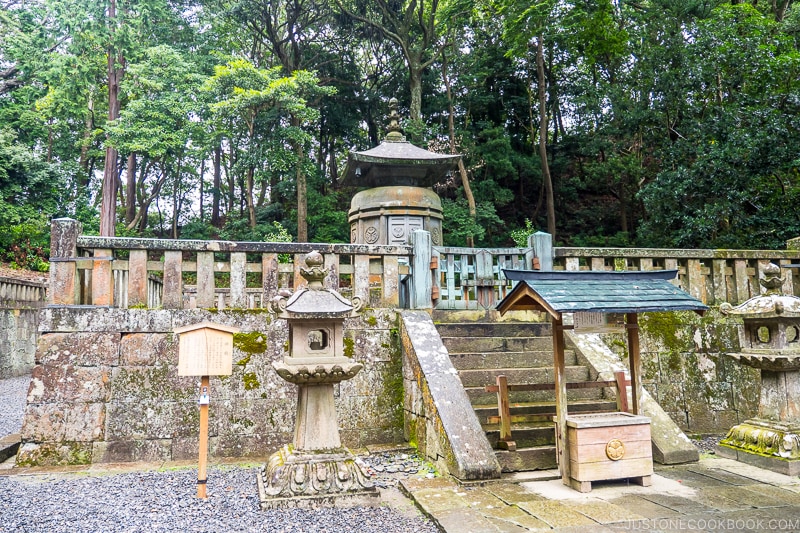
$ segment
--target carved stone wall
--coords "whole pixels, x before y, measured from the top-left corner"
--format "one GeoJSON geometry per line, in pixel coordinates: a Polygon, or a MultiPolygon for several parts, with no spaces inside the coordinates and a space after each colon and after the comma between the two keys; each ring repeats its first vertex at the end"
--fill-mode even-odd
{"type": "MultiPolygon", "coordinates": [[[[42,310],[41,333],[23,425],[18,464],[84,464],[97,462],[152,461],[196,459],[198,451],[199,410],[197,404],[199,378],[177,376],[178,344],[172,329],[206,320],[242,329],[234,337],[233,375],[211,378],[210,397],[209,451],[212,458],[229,456],[265,458],[293,438],[297,388],[279,377],[270,364],[286,355],[288,329],[285,322],[259,310],[214,312],[206,310],[53,309],[42,310]]],[[[374,310],[345,323],[345,352],[366,367],[359,375],[337,387],[337,406],[343,444],[350,447],[402,441],[402,377],[399,350],[395,350],[396,314],[387,310],[374,310]]]]}

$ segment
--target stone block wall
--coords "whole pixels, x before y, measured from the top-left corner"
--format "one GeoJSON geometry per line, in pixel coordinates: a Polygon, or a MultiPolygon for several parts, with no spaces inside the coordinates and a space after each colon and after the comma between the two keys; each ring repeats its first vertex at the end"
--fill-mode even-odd
{"type": "MultiPolygon", "coordinates": [[[[22,431],[23,443],[18,454],[19,465],[178,460],[196,459],[198,451],[199,411],[197,404],[199,378],[177,376],[178,344],[173,329],[207,320],[237,327],[242,331],[234,335],[234,374],[210,378],[209,455],[265,458],[293,438],[297,388],[279,377],[270,364],[284,357],[288,344],[288,326],[262,309],[241,311],[49,308],[42,311],[39,341],[22,431]]],[[[345,323],[345,352],[365,365],[356,377],[337,386],[337,408],[343,444],[350,447],[402,441],[402,365],[396,345],[396,314],[387,310],[372,310],[345,323]]]]}
{"type": "MultiPolygon", "coordinates": [[[[683,431],[689,434],[725,434],[733,426],[757,414],[760,391],[760,371],[743,365],[724,354],[740,350],[737,331],[741,321],[718,314],[714,309],[702,317],[690,312],[674,313],[645,313],[639,317],[644,386],[683,431]]],[[[604,335],[604,342],[622,355],[624,343],[621,336],[604,335]]]]}
{"type": "Polygon", "coordinates": [[[34,357],[36,345],[39,309],[0,309],[0,379],[25,375],[29,373],[34,365],[34,357]]]}

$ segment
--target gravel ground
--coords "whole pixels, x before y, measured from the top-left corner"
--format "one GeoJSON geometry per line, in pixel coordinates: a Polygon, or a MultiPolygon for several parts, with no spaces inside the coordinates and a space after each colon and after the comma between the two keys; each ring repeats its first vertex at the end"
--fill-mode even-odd
{"type": "MultiPolygon", "coordinates": [[[[439,532],[438,528],[418,512],[396,487],[401,478],[415,476],[429,477],[434,475],[430,467],[412,453],[384,452],[362,457],[363,465],[390,506],[311,510],[260,510],[256,480],[259,467],[228,466],[210,468],[208,478],[208,500],[196,499],[197,470],[189,468],[122,473],[36,474],[0,476],[0,532],[29,533],[199,532],[352,533],[439,532]]],[[[19,431],[30,377],[0,379],[0,437],[19,431]]]]}
{"type": "Polygon", "coordinates": [[[10,434],[17,433],[21,428],[28,389],[30,381],[30,376],[23,376],[14,378],[0,379],[0,438],[10,434]]]}
{"type": "Polygon", "coordinates": [[[438,532],[437,527],[427,519],[384,506],[371,508],[304,510],[260,510],[256,484],[257,468],[228,467],[209,469],[208,499],[204,501],[195,497],[196,470],[191,469],[153,472],[140,472],[100,476],[54,475],[40,475],[0,477],[0,532],[109,532],[250,532],[345,533],[438,532]]]}

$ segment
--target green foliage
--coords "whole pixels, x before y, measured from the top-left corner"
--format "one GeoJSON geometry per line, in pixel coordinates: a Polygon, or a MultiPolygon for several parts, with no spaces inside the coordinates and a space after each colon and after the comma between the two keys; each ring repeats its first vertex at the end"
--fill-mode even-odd
{"type": "Polygon", "coordinates": [[[476,219],[473,221],[469,214],[467,203],[462,197],[455,200],[443,199],[443,214],[444,218],[443,233],[444,246],[463,246],[467,236],[473,236],[475,240],[475,245],[479,247],[496,245],[503,237],[502,232],[503,222],[494,211],[494,206],[489,202],[480,202],[476,204],[476,219]]]}
{"type": "Polygon", "coordinates": [[[530,219],[526,218],[524,227],[514,229],[509,232],[512,239],[517,247],[528,247],[528,238],[538,231],[533,225],[530,219]]]}

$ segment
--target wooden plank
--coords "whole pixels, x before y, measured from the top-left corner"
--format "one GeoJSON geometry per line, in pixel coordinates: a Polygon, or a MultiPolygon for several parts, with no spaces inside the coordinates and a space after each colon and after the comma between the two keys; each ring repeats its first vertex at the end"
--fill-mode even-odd
{"type": "Polygon", "coordinates": [[[147,306],[147,292],[148,282],[147,259],[147,250],[131,250],[128,262],[128,308],[147,306]]]}
{"type": "Polygon", "coordinates": [[[640,458],[636,459],[591,463],[583,464],[572,460],[570,464],[573,478],[579,481],[609,480],[651,475],[653,472],[652,459],[646,458],[640,458]]]}
{"type": "MultiPolygon", "coordinates": [[[[585,382],[571,382],[564,384],[568,390],[580,389],[601,388],[616,386],[617,381],[589,381],[585,382]]],[[[538,383],[536,384],[508,384],[507,386],[509,391],[538,391],[555,390],[555,383],[538,383]]],[[[485,387],[485,392],[497,392],[497,385],[490,385],[485,387]]]]}
{"type": "Polygon", "coordinates": [[[566,418],[568,414],[565,375],[564,333],[562,316],[560,314],[556,317],[552,317],[552,328],[554,363],[554,369],[555,401],[557,414],[555,418],[556,425],[555,429],[557,449],[557,458],[563,482],[566,486],[570,484],[570,464],[569,451],[566,444],[566,418]]]}
{"type": "Polygon", "coordinates": [[[163,276],[163,287],[162,306],[166,309],[179,309],[183,308],[182,280],[182,252],[178,251],[165,251],[164,255],[163,276]]]}
{"type": "Polygon", "coordinates": [[[627,387],[630,383],[630,381],[626,379],[624,371],[616,371],[614,374],[617,391],[617,404],[619,412],[629,412],[627,387]]]}
{"type": "Polygon", "coordinates": [[[636,313],[628,313],[626,316],[626,324],[629,358],[629,364],[631,387],[631,412],[634,414],[640,414],[640,400],[642,396],[642,386],[641,379],[642,371],[640,355],[639,337],[638,316],[636,313]]]}
{"type": "Polygon", "coordinates": [[[430,266],[432,254],[431,237],[430,233],[426,231],[416,230],[411,233],[411,241],[413,250],[412,265],[412,286],[410,289],[410,301],[412,309],[428,309],[432,308],[431,296],[432,284],[432,280],[430,266]]]}
{"type": "Polygon", "coordinates": [[[230,258],[231,271],[230,278],[230,300],[228,305],[230,308],[243,309],[247,308],[246,285],[246,253],[240,252],[233,252],[230,258]]]}
{"type": "Polygon", "coordinates": [[[213,252],[198,252],[197,257],[197,307],[209,309],[215,307],[215,287],[214,264],[214,257],[213,252]]]}
{"type": "Polygon", "coordinates": [[[397,307],[399,304],[399,266],[398,257],[394,256],[383,256],[382,299],[384,305],[390,307],[397,307]]]}
{"type": "MultiPolygon", "coordinates": [[[[505,375],[497,375],[496,380],[498,389],[497,394],[498,412],[501,419],[499,431],[499,441],[505,444],[504,448],[509,450],[509,443],[512,442],[511,431],[510,410],[507,383],[507,379],[505,375]]],[[[515,443],[512,447],[515,448],[515,443]]]]}
{"type": "Polygon", "coordinates": [[[600,444],[604,445],[612,439],[616,438],[620,440],[624,443],[630,442],[641,441],[651,443],[651,428],[649,423],[637,423],[633,424],[614,426],[603,426],[580,428],[568,427],[568,436],[570,445],[582,446],[580,447],[600,444]]]}
{"type": "Polygon", "coordinates": [[[274,253],[264,253],[262,256],[262,306],[267,307],[272,299],[278,294],[279,284],[278,254],[274,253]]]}
{"type": "Polygon", "coordinates": [[[574,461],[578,461],[582,464],[602,462],[606,462],[610,460],[606,452],[607,443],[612,439],[617,438],[623,443],[624,449],[624,456],[621,460],[641,459],[644,458],[652,460],[652,443],[650,439],[642,440],[634,440],[630,438],[622,438],[611,432],[607,432],[604,441],[598,443],[577,445],[571,439],[569,443],[570,449],[570,455],[574,461]]]}
{"type": "Polygon", "coordinates": [[[448,300],[448,308],[453,309],[455,305],[456,299],[455,266],[455,258],[454,254],[447,254],[446,258],[447,264],[446,281],[448,300]]]}

